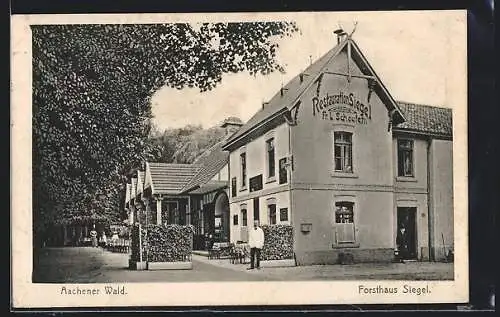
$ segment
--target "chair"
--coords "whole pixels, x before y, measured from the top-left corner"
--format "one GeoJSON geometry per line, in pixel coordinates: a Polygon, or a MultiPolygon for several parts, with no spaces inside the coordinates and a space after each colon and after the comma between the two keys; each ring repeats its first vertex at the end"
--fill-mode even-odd
{"type": "Polygon", "coordinates": [[[209,249],[208,259],[219,259],[220,257],[220,244],[218,243],[214,243],[211,249],[209,249]]]}
{"type": "Polygon", "coordinates": [[[233,249],[231,259],[231,263],[235,265],[238,261],[241,265],[242,264],[246,263],[246,258],[249,257],[249,254],[245,244],[236,244],[238,245],[233,245],[233,249]]]}

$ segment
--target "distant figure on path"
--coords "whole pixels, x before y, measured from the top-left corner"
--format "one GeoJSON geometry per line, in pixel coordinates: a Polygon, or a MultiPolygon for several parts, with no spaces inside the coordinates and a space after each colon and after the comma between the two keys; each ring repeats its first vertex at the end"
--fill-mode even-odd
{"type": "Polygon", "coordinates": [[[101,237],[101,245],[104,249],[107,245],[107,238],[105,233],[103,230],[101,237]]]}
{"type": "Polygon", "coordinates": [[[256,264],[257,269],[260,269],[260,254],[264,244],[264,234],[263,230],[259,226],[258,220],[254,220],[254,227],[249,233],[249,241],[248,241],[250,248],[251,267],[247,269],[249,270],[254,269],[256,264]]]}
{"type": "Polygon", "coordinates": [[[94,247],[98,247],[98,240],[97,236],[98,234],[96,230],[95,229],[95,225],[93,225],[93,229],[91,230],[90,235],[92,242],[92,246],[94,247]]]}

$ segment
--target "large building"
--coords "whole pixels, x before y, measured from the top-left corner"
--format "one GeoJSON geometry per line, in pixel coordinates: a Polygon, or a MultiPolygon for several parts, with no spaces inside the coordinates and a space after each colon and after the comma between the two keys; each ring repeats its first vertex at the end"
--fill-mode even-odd
{"type": "Polygon", "coordinates": [[[395,101],[352,38],[341,32],[336,46],[290,81],[245,124],[225,142],[223,149],[229,151],[230,241],[247,241],[248,228],[256,218],[263,224],[291,224],[294,228],[294,250],[297,265],[329,263],[337,263],[340,254],[349,254],[357,262],[394,260],[395,249],[405,248],[404,257],[409,260],[441,260],[454,249],[453,214],[452,113],[450,109],[395,101]]]}

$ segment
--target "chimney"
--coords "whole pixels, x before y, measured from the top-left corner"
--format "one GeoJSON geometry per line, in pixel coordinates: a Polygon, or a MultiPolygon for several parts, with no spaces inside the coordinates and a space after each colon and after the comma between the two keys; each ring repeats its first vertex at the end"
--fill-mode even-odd
{"type": "Polygon", "coordinates": [[[280,90],[281,97],[283,97],[286,90],[287,92],[288,88],[286,88],[282,87],[280,90]]]}
{"type": "Polygon", "coordinates": [[[337,39],[337,44],[339,44],[347,35],[347,33],[342,29],[340,28],[334,31],[335,35],[336,33],[337,39]]]}
{"type": "Polygon", "coordinates": [[[262,105],[262,109],[266,108],[265,107],[268,103],[269,102],[263,102],[262,105]]]}
{"type": "Polygon", "coordinates": [[[299,77],[300,81],[300,83],[303,83],[304,79],[305,76],[309,76],[309,74],[304,73],[300,73],[299,77]]]}
{"type": "Polygon", "coordinates": [[[225,119],[222,124],[221,127],[225,129],[225,132],[227,136],[231,135],[241,128],[242,125],[243,127],[243,123],[239,118],[235,117],[229,117],[225,119]]]}

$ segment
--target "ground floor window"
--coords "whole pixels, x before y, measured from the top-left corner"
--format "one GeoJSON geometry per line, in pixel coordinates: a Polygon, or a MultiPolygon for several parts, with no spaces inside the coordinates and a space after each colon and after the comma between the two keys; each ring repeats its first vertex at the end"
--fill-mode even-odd
{"type": "Polygon", "coordinates": [[[269,223],[270,225],[274,225],[277,223],[276,206],[275,204],[269,204],[268,207],[269,223]]]}
{"type": "Polygon", "coordinates": [[[245,209],[241,209],[241,216],[242,222],[242,226],[247,226],[247,210],[245,209]]]}
{"type": "Polygon", "coordinates": [[[335,220],[336,238],[338,243],[351,243],[355,242],[354,223],[354,203],[347,201],[340,201],[335,203],[335,220]]]}
{"type": "Polygon", "coordinates": [[[288,208],[280,208],[280,221],[283,222],[287,222],[288,220],[288,208]]]}

